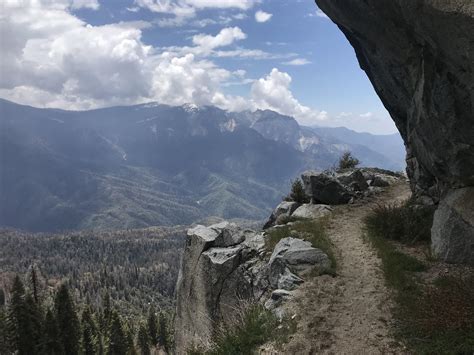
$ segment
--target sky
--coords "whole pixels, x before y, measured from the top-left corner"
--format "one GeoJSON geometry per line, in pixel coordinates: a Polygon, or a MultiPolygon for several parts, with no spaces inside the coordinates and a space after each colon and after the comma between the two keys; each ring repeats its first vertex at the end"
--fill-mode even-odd
{"type": "Polygon", "coordinates": [[[1,59],[0,64],[0,97],[20,103],[34,106],[79,110],[118,105],[129,105],[154,101],[171,105],[190,103],[197,105],[212,105],[231,111],[269,109],[294,117],[302,125],[343,126],[359,131],[381,134],[397,132],[395,126],[357,62],[354,51],[341,32],[315,4],[313,0],[2,0],[0,6],[1,59]]]}

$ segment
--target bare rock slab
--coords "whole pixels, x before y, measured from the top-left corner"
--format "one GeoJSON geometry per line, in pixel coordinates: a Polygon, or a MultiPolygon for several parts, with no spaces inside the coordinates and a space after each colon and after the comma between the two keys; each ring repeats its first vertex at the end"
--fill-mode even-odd
{"type": "Polygon", "coordinates": [[[465,263],[474,265],[474,187],[451,190],[441,201],[438,208],[435,213],[432,229],[432,248],[435,254],[443,260],[449,262],[465,263]]]}
{"type": "Polygon", "coordinates": [[[321,204],[303,204],[295,210],[291,216],[299,218],[312,219],[318,219],[327,216],[332,213],[332,209],[330,206],[321,204]]]}

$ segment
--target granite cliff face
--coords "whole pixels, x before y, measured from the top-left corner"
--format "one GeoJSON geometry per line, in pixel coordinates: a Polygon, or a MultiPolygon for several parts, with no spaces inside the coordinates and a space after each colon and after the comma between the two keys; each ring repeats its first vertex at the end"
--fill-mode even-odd
{"type": "Polygon", "coordinates": [[[196,347],[207,349],[212,347],[212,343],[220,328],[232,324],[245,304],[264,303],[266,308],[278,314],[283,298],[287,299],[293,296],[291,292],[304,282],[303,275],[315,268],[323,272],[331,267],[331,262],[328,256],[321,250],[313,247],[310,242],[293,236],[285,237],[278,242],[272,252],[266,249],[264,233],[243,229],[232,223],[222,222],[208,227],[199,225],[189,230],[177,285],[177,302],[175,324],[175,334],[176,354],[183,354],[196,347]]]}
{"type": "Polygon", "coordinates": [[[468,0],[316,0],[317,4],[340,28],[354,48],[361,67],[366,72],[376,91],[398,127],[407,148],[407,170],[415,196],[420,202],[440,204],[432,228],[433,249],[437,255],[449,262],[462,262],[474,264],[474,234],[472,216],[474,188],[474,27],[474,1],[468,0]]]}

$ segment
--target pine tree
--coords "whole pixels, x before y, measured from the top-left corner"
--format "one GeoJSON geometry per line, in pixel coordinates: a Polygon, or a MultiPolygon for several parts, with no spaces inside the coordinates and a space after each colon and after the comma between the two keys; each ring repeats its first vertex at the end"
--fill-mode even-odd
{"type": "Polygon", "coordinates": [[[5,294],[4,290],[0,288],[0,308],[5,306],[5,294]]]}
{"type": "Polygon", "coordinates": [[[137,354],[135,350],[135,348],[133,338],[133,332],[132,328],[128,325],[127,326],[123,326],[124,330],[125,337],[126,341],[127,351],[127,355],[133,355],[137,354]]]}
{"type": "Polygon", "coordinates": [[[25,297],[25,333],[29,334],[27,341],[26,341],[28,349],[33,349],[33,354],[41,353],[43,338],[43,316],[41,308],[38,303],[34,300],[33,294],[27,293],[25,297]]]}
{"type": "Polygon", "coordinates": [[[96,350],[97,355],[105,355],[107,352],[107,347],[108,339],[105,335],[100,332],[98,332],[96,344],[96,350]]]}
{"type": "Polygon", "coordinates": [[[167,318],[164,312],[160,312],[159,319],[159,326],[160,330],[159,331],[159,340],[158,342],[161,347],[167,351],[169,350],[169,333],[167,321],[167,318]]]}
{"type": "Polygon", "coordinates": [[[100,322],[101,331],[105,334],[108,330],[110,325],[112,313],[112,309],[110,296],[108,292],[106,292],[103,297],[102,302],[103,310],[101,316],[101,324],[100,322]]]}
{"type": "Polygon", "coordinates": [[[157,325],[158,323],[154,308],[152,307],[151,307],[148,318],[147,322],[149,335],[152,345],[157,345],[159,341],[158,330],[157,325]]]}
{"type": "Polygon", "coordinates": [[[55,299],[55,305],[56,317],[59,330],[59,338],[63,348],[67,354],[75,355],[79,353],[79,348],[80,330],[79,323],[73,302],[70,296],[67,286],[63,283],[57,293],[55,299]]]}
{"type": "Polygon", "coordinates": [[[11,353],[9,343],[9,341],[7,329],[7,318],[6,311],[4,306],[0,305],[0,354],[7,354],[11,353]]]}
{"type": "Polygon", "coordinates": [[[31,287],[33,294],[34,301],[38,304],[40,303],[41,294],[40,277],[39,273],[37,269],[37,266],[33,264],[31,267],[30,272],[29,279],[31,287]]]}
{"type": "Polygon", "coordinates": [[[28,329],[26,313],[25,298],[25,290],[22,282],[19,276],[17,274],[13,281],[11,292],[11,302],[8,310],[7,321],[7,326],[8,336],[10,340],[11,349],[19,354],[26,354],[34,350],[29,348],[28,329]]]}
{"type": "Polygon", "coordinates": [[[338,162],[338,166],[339,170],[349,169],[353,169],[354,168],[361,163],[360,162],[357,158],[356,158],[352,156],[351,152],[347,151],[343,153],[338,162]]]}
{"type": "Polygon", "coordinates": [[[109,343],[108,350],[108,355],[126,355],[128,350],[127,346],[127,342],[125,336],[120,318],[117,312],[113,311],[111,316],[110,333],[109,343]]]}
{"type": "Polygon", "coordinates": [[[89,306],[86,306],[83,311],[81,323],[82,327],[82,354],[87,355],[92,355],[96,354],[95,349],[96,328],[92,318],[92,314],[89,306]]]}
{"type": "Polygon", "coordinates": [[[138,345],[140,349],[141,353],[141,355],[150,355],[150,341],[147,329],[145,325],[141,323],[138,333],[138,345]]]}
{"type": "Polygon", "coordinates": [[[290,196],[293,201],[300,203],[306,203],[310,201],[306,195],[303,184],[300,179],[295,179],[292,183],[291,191],[290,196]]]}
{"type": "Polygon", "coordinates": [[[59,337],[59,331],[56,319],[52,310],[48,309],[45,317],[44,328],[44,334],[43,343],[44,353],[51,355],[59,355],[64,354],[61,343],[59,337]]]}

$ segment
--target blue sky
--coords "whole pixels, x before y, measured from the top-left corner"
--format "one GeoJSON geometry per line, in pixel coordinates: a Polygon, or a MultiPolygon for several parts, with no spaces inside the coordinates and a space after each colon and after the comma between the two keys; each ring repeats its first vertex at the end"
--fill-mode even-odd
{"type": "Polygon", "coordinates": [[[312,0],[45,0],[6,0],[2,6],[0,29],[5,40],[1,45],[5,60],[1,62],[0,96],[18,102],[41,107],[58,107],[68,109],[86,109],[121,104],[132,104],[153,101],[174,105],[189,103],[200,105],[213,105],[233,111],[263,109],[271,109],[293,116],[302,124],[311,125],[344,126],[360,131],[376,133],[394,133],[396,129],[365,75],[360,69],[352,48],[337,27],[318,9],[312,0]]]}

